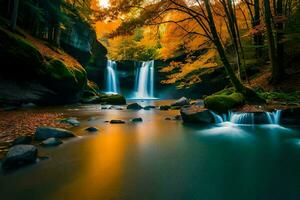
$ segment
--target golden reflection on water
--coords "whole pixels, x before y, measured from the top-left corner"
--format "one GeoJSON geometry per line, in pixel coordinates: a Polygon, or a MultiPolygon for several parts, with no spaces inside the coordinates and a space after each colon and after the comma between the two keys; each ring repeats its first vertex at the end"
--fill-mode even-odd
{"type": "Polygon", "coordinates": [[[69,199],[81,199],[94,198],[98,196],[107,197],[113,197],[115,192],[119,191],[120,181],[122,179],[124,156],[126,153],[126,135],[120,134],[122,131],[122,126],[118,125],[110,126],[108,130],[100,135],[96,136],[98,138],[92,138],[86,143],[88,151],[82,152],[87,155],[80,157],[84,157],[84,166],[78,169],[74,179],[60,187],[60,189],[56,191],[52,199],[59,199],[63,197],[69,199]]]}

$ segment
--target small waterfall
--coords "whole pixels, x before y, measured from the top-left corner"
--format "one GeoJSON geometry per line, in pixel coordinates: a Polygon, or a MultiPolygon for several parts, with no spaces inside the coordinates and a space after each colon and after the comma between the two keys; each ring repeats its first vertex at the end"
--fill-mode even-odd
{"type": "Polygon", "coordinates": [[[107,69],[106,86],[106,92],[109,93],[119,93],[119,83],[117,75],[117,63],[115,61],[109,60],[107,62],[107,69]]]}
{"type": "Polygon", "coordinates": [[[223,118],[219,115],[212,111],[210,111],[214,118],[216,124],[217,123],[223,123],[225,121],[227,120],[223,120],[226,118],[223,118]]]}
{"type": "Polygon", "coordinates": [[[273,112],[266,112],[267,117],[269,124],[279,124],[280,122],[281,110],[277,110],[273,112]]]}
{"type": "Polygon", "coordinates": [[[141,99],[154,98],[154,60],[150,61],[144,62],[142,62],[141,66],[137,68],[136,78],[135,87],[135,98],[141,99]]]}
{"type": "Polygon", "coordinates": [[[254,124],[254,113],[232,113],[231,117],[230,118],[230,122],[234,123],[235,124],[254,124]]]}
{"type": "Polygon", "coordinates": [[[280,123],[281,111],[282,110],[277,110],[273,112],[265,112],[261,114],[266,114],[264,115],[258,115],[255,113],[251,112],[247,113],[248,112],[243,113],[239,112],[230,112],[229,110],[228,114],[219,115],[211,111],[212,114],[215,120],[215,123],[230,122],[234,124],[248,124],[253,125],[257,123],[260,124],[264,124],[262,123],[266,122],[266,124],[276,124],[276,125],[280,123]],[[263,116],[263,119],[259,118],[259,117],[263,116]],[[263,120],[263,122],[260,121],[263,120]]]}

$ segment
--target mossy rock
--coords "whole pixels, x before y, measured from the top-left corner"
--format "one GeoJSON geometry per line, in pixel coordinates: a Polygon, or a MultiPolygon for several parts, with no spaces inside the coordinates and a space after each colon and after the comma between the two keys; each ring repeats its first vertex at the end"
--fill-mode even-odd
{"type": "Polygon", "coordinates": [[[238,106],[240,106],[244,104],[245,100],[244,96],[240,93],[237,93],[235,92],[229,95],[213,95],[209,96],[204,99],[204,103],[205,107],[216,112],[221,113],[226,113],[227,111],[232,109],[238,106]]]}
{"type": "Polygon", "coordinates": [[[102,94],[101,96],[100,94],[100,99],[101,103],[104,103],[112,105],[124,105],[126,104],[126,100],[124,96],[118,94],[114,95],[110,95],[102,94]]]}
{"type": "Polygon", "coordinates": [[[89,80],[88,79],[87,84],[85,88],[83,93],[82,98],[85,99],[96,96],[100,95],[99,94],[99,88],[97,84],[89,80]]]}
{"type": "Polygon", "coordinates": [[[37,76],[37,70],[44,64],[44,59],[42,55],[36,47],[26,40],[20,36],[12,33],[0,27],[0,56],[1,62],[6,64],[1,65],[1,75],[7,78],[13,78],[16,80],[26,80],[34,78],[37,76]]]}
{"type": "Polygon", "coordinates": [[[36,103],[47,104],[57,104],[74,103],[78,102],[83,91],[87,84],[87,74],[83,67],[79,64],[73,64],[72,66],[68,66],[64,61],[59,59],[42,55],[38,48],[37,48],[24,38],[0,27],[0,56],[1,62],[5,63],[5,65],[1,65],[0,70],[1,77],[8,80],[12,80],[18,82],[21,86],[22,81],[39,84],[48,89],[47,92],[41,91],[43,92],[38,91],[35,95],[39,96],[36,103]]]}

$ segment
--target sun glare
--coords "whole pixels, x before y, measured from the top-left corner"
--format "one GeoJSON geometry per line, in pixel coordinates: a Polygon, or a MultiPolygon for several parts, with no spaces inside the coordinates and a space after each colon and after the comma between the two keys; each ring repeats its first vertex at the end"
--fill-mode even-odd
{"type": "Polygon", "coordinates": [[[99,6],[104,8],[108,8],[110,4],[109,5],[109,0],[99,0],[99,6]]]}

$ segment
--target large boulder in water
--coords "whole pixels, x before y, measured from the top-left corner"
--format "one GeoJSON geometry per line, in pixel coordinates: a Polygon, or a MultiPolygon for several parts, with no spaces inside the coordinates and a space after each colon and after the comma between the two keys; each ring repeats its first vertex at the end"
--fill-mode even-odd
{"type": "Polygon", "coordinates": [[[181,108],[180,112],[183,122],[190,123],[204,124],[215,123],[215,118],[212,112],[200,106],[192,105],[190,106],[185,106],[181,108]]]}
{"type": "Polygon", "coordinates": [[[73,132],[63,129],[50,127],[38,127],[36,130],[34,137],[37,141],[45,140],[49,138],[64,138],[75,137],[75,134],[74,136],[73,132]]]}
{"type": "Polygon", "coordinates": [[[300,126],[300,107],[296,107],[294,108],[289,108],[281,111],[280,122],[280,124],[287,125],[295,125],[300,126]]]}
{"type": "Polygon", "coordinates": [[[9,170],[17,168],[25,165],[30,164],[35,162],[37,158],[37,153],[38,151],[36,147],[32,145],[18,145],[11,147],[5,157],[2,164],[2,168],[5,170],[9,170]]]}
{"type": "Polygon", "coordinates": [[[172,102],[171,106],[180,106],[189,105],[190,103],[190,101],[185,97],[181,97],[181,98],[177,100],[173,103],[172,102]]]}
{"type": "Polygon", "coordinates": [[[28,144],[30,144],[32,141],[32,136],[21,136],[19,137],[14,140],[13,139],[12,145],[28,144]]]}

